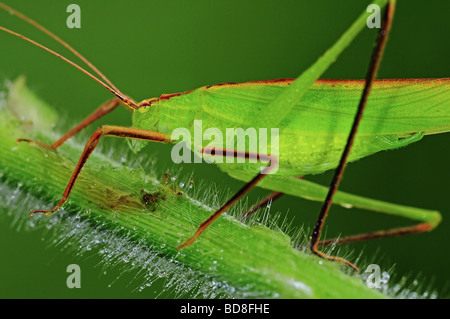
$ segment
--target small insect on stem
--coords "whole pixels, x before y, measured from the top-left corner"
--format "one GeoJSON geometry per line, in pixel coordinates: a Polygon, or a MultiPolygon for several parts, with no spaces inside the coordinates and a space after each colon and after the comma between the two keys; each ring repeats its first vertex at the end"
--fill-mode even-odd
{"type": "Polygon", "coordinates": [[[142,199],[145,204],[154,203],[155,203],[159,200],[157,200],[157,196],[161,194],[158,192],[151,194],[153,193],[147,193],[142,189],[141,188],[142,199]]]}
{"type": "Polygon", "coordinates": [[[150,193],[145,192],[142,188],[141,191],[142,198],[141,196],[142,201],[152,212],[156,210],[159,204],[160,199],[162,200],[166,200],[166,195],[162,195],[162,197],[160,192],[150,193]]]}
{"type": "MultiPolygon", "coordinates": [[[[119,90],[91,63],[65,42],[33,20],[0,2],[0,7],[32,25],[62,45],[88,66],[92,73],[56,52],[22,35],[1,26],[0,30],[26,41],[56,56],[79,70],[111,92],[115,97],[102,105],[53,144],[47,144],[24,138],[18,140],[35,146],[56,149],[81,130],[122,105],[132,112],[132,127],[104,125],[98,128],[88,140],[60,201],[51,210],[35,210],[30,213],[42,212],[48,215],[57,211],[67,200],[83,167],[103,136],[129,139],[134,141],[130,147],[135,151],[152,142],[177,144],[180,140],[169,134],[179,128],[195,133],[194,122],[208,123],[204,131],[215,129],[222,133],[230,128],[239,128],[246,132],[254,132],[259,139],[269,129],[278,130],[277,143],[270,141],[263,150],[236,143],[225,148],[212,148],[203,140],[194,151],[198,156],[243,160],[242,162],[216,161],[217,165],[231,176],[245,182],[241,189],[199,226],[194,234],[177,248],[181,249],[192,245],[210,225],[256,185],[274,192],[241,216],[245,219],[256,211],[286,194],[323,202],[310,242],[310,251],[319,257],[345,264],[358,271],[356,266],[343,258],[331,256],[319,251],[319,247],[333,243],[340,244],[423,232],[434,229],[442,219],[439,212],[387,203],[337,191],[346,164],[384,150],[396,149],[418,141],[425,135],[450,131],[449,79],[413,79],[375,80],[392,22],[395,0],[375,0],[374,5],[386,7],[365,80],[323,80],[319,79],[366,25],[368,13],[364,12],[319,59],[295,79],[282,79],[210,85],[181,93],[166,94],[137,103],[119,90]],[[348,236],[337,239],[320,240],[320,235],[332,203],[405,217],[417,221],[417,225],[348,236]],[[331,169],[336,169],[329,188],[306,181],[305,176],[324,172],[331,169]]],[[[155,210],[160,200],[166,200],[166,196],[141,190],[141,201],[155,210]]],[[[165,174],[161,184],[170,186],[170,176],[165,174]]],[[[195,134],[190,134],[189,141],[196,145],[195,134]]],[[[179,189],[173,188],[174,195],[181,196],[179,189]]]]}

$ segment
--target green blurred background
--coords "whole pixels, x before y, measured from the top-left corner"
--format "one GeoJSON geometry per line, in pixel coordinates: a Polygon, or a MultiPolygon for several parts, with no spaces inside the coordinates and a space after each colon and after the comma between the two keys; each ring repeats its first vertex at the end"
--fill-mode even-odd
{"type": "MultiPolygon", "coordinates": [[[[366,7],[369,2],[352,0],[300,1],[246,1],[238,0],[216,1],[99,1],[75,0],[81,8],[82,29],[70,29],[66,27],[67,6],[75,1],[4,1],[41,23],[72,45],[89,59],[122,90],[137,100],[193,89],[204,85],[267,79],[296,77],[330,46],[366,7]]],[[[356,194],[407,205],[440,210],[444,221],[434,232],[409,237],[388,239],[352,245],[355,254],[364,249],[364,258],[377,263],[385,270],[396,263],[395,276],[422,274],[425,286],[430,280],[443,297],[448,297],[450,209],[448,198],[450,187],[450,133],[428,137],[404,149],[381,153],[347,166],[341,189],[356,194]]],[[[100,258],[94,251],[80,258],[74,253],[65,253],[41,240],[42,232],[16,232],[3,217],[0,227],[0,298],[48,297],[59,298],[152,298],[160,293],[161,281],[140,293],[135,291],[136,286],[126,285],[136,272],[119,275],[122,268],[114,267],[105,274],[98,264],[100,258]],[[82,289],[66,288],[66,266],[72,263],[80,264],[82,272],[82,289]]],[[[413,0],[399,0],[392,32],[379,74],[379,78],[449,77],[449,64],[448,17],[450,2],[445,0],[428,2],[413,0]]],[[[11,36],[0,33],[0,80],[13,79],[23,74],[31,88],[73,122],[80,120],[103,102],[111,97],[109,93],[84,75],[56,58],[11,36]]],[[[328,235],[349,234],[403,225],[409,221],[358,210],[333,207],[327,222],[328,235]]],[[[323,78],[351,79],[364,77],[376,31],[366,29],[326,73],[323,78]]],[[[272,212],[279,211],[298,225],[313,225],[321,204],[287,196],[272,205],[272,212]]],[[[221,188],[236,191],[243,183],[233,180],[213,166],[196,164],[185,167],[186,172],[193,171],[195,179],[217,184],[221,188]]],[[[28,25],[4,12],[0,12],[0,24],[24,34],[70,57],[61,47],[28,25]]],[[[170,161],[170,147],[160,145],[147,148],[148,155],[157,156],[162,170],[170,161]]],[[[129,125],[130,120],[128,113],[121,108],[97,123],[129,125]]],[[[259,189],[251,192],[249,203],[254,202],[268,193],[259,189]]],[[[331,177],[329,173],[311,178],[327,186],[331,177]]],[[[164,293],[159,297],[171,297],[171,293],[164,293]]]]}

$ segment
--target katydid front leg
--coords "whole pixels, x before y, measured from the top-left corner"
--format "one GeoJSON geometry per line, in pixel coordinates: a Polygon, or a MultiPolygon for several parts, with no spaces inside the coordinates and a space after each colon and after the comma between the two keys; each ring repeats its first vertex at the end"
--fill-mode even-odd
{"type": "Polygon", "coordinates": [[[36,213],[43,213],[46,215],[50,215],[58,210],[67,200],[72,190],[79,175],[90,155],[98,144],[101,137],[104,136],[112,136],[124,138],[148,140],[149,141],[165,143],[171,142],[170,136],[164,133],[125,127],[117,126],[103,125],[92,134],[89,140],[86,144],[83,152],[73,172],[60,201],[50,210],[35,210],[30,213],[32,215],[36,213]]]}
{"type": "Polygon", "coordinates": [[[40,147],[43,147],[51,149],[56,149],[66,142],[67,140],[98,119],[104,116],[114,110],[121,102],[119,98],[115,98],[103,104],[96,110],[92,114],[88,116],[82,121],[69,131],[63,135],[60,139],[51,144],[45,144],[38,141],[22,138],[18,139],[17,142],[26,142],[30,144],[34,144],[40,147]]]}

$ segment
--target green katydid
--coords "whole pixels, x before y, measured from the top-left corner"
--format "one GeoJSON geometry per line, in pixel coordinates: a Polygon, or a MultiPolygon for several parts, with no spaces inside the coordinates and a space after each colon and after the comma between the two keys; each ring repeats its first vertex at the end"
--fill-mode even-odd
{"type": "MultiPolygon", "coordinates": [[[[41,146],[56,149],[69,138],[94,121],[122,104],[133,111],[133,127],[102,126],[90,138],[60,202],[50,211],[32,211],[52,214],[66,201],[85,162],[98,143],[101,136],[125,137],[142,141],[174,142],[169,133],[176,128],[183,127],[193,131],[192,121],[199,118],[210,127],[224,129],[232,127],[280,128],[279,171],[273,175],[260,174],[260,165],[250,164],[223,163],[218,166],[234,177],[248,183],[202,225],[191,239],[184,243],[181,247],[189,245],[221,214],[255,185],[271,190],[316,200],[324,200],[327,188],[296,177],[338,168],[317,224],[311,245],[312,251],[321,257],[344,262],[355,268],[351,263],[337,257],[328,256],[318,251],[318,246],[330,244],[331,240],[319,242],[320,231],[334,194],[334,203],[359,207],[375,211],[411,218],[420,222],[417,226],[396,229],[341,238],[337,243],[343,243],[430,230],[437,226],[441,218],[438,212],[386,203],[336,191],[345,163],[370,155],[379,151],[401,147],[419,140],[426,134],[450,131],[450,109],[448,95],[449,79],[380,80],[373,82],[389,28],[395,1],[380,0],[375,2],[381,7],[389,5],[375,50],[376,59],[371,62],[366,81],[317,80],[366,25],[367,13],[362,14],[331,48],[314,64],[295,80],[258,81],[239,84],[214,85],[179,94],[170,94],[137,103],[122,93],[87,60],[55,35],[32,20],[0,2],[0,7],[32,24],[65,46],[90,67],[104,82],[61,55],[21,35],[2,27],[0,29],[28,41],[56,55],[85,73],[111,91],[117,98],[106,103],[52,145],[21,139],[41,146]],[[361,115],[370,92],[370,99],[361,124],[355,114],[359,100],[361,115]],[[356,122],[358,134],[351,129],[356,122]]],[[[234,148],[234,157],[250,157],[249,150],[234,148]]],[[[257,154],[260,159],[273,159],[264,154],[257,154]]],[[[202,152],[206,150],[202,144],[202,149],[193,151],[202,152]]]]}

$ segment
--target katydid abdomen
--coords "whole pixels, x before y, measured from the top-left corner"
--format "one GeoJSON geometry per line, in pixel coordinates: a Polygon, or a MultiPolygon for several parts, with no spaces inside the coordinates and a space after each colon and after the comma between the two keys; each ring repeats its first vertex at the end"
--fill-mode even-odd
{"type": "MultiPolygon", "coordinates": [[[[337,166],[347,139],[364,85],[364,80],[318,80],[279,125],[279,166],[277,174],[295,176],[320,173],[337,166]]],[[[403,79],[401,80],[379,80],[375,81],[366,111],[349,157],[350,162],[384,150],[398,148],[421,139],[422,135],[450,131],[450,79],[403,79]]],[[[281,79],[277,80],[207,86],[186,93],[168,95],[143,101],[140,108],[134,112],[133,125],[138,128],[153,130],[170,134],[177,128],[186,128],[190,133],[192,151],[199,153],[194,147],[194,120],[201,121],[202,135],[209,128],[217,128],[223,135],[223,145],[226,146],[226,133],[229,128],[255,129],[257,135],[260,129],[254,126],[254,119],[258,117],[258,111],[277,96],[293,79],[281,79]]],[[[229,169],[257,173],[260,169],[261,164],[249,163],[217,163],[221,169],[228,171],[229,169]]],[[[250,140],[246,140],[244,150],[234,137],[233,149],[247,152],[252,150],[250,140]]],[[[197,146],[206,147],[212,140],[201,138],[202,144],[197,146]]],[[[272,152],[270,133],[267,139],[268,154],[272,152]]],[[[141,147],[145,141],[139,141],[141,147]]]]}

